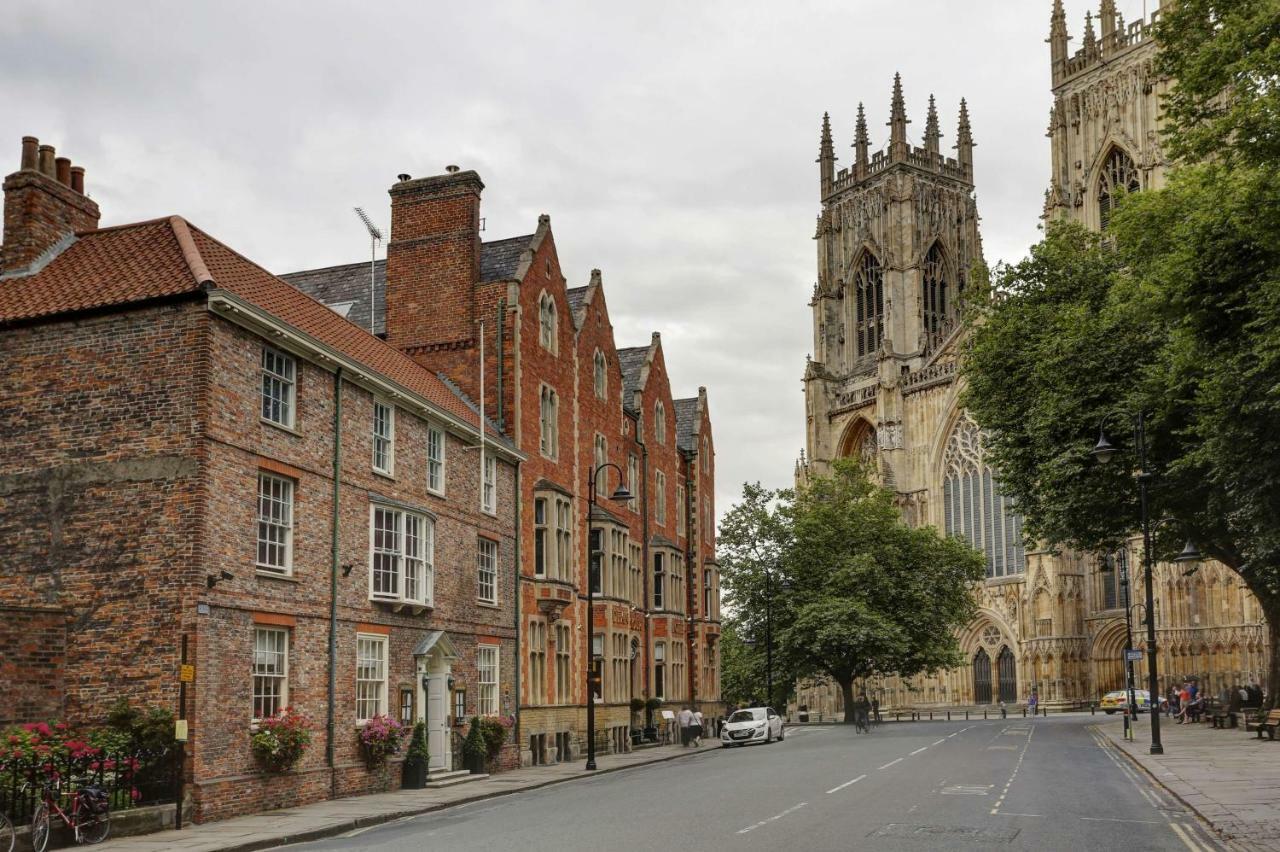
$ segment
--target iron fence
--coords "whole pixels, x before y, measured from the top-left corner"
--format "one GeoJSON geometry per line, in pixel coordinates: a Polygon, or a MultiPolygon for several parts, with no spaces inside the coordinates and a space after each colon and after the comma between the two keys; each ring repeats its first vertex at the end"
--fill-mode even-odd
{"type": "Polygon", "coordinates": [[[177,748],[154,751],[140,749],[73,756],[65,753],[59,755],[6,757],[0,752],[0,808],[17,826],[29,822],[44,787],[51,787],[64,808],[68,806],[71,794],[90,783],[108,791],[112,810],[117,811],[146,805],[174,803],[179,766],[177,748]]]}

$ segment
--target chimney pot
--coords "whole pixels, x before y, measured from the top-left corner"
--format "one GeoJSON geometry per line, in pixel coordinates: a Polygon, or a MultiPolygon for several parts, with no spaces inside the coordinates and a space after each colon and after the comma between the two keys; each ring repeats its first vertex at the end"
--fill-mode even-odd
{"type": "Polygon", "coordinates": [[[85,187],[84,177],[85,175],[85,168],[78,166],[72,166],[70,169],[70,185],[73,190],[84,195],[85,187]]]}
{"type": "Polygon", "coordinates": [[[460,167],[456,165],[451,164],[446,166],[446,172],[449,174],[455,174],[460,171],[460,167]]]}
{"type": "Polygon", "coordinates": [[[56,178],[58,182],[69,187],[71,183],[70,175],[71,161],[68,157],[57,157],[55,161],[56,178]]]}
{"type": "Polygon", "coordinates": [[[398,181],[403,182],[407,181],[411,179],[411,175],[407,173],[401,173],[397,175],[398,181]]]}
{"type": "Polygon", "coordinates": [[[38,170],[39,172],[51,178],[55,177],[55,148],[50,145],[39,145],[38,170]]]}
{"type": "Polygon", "coordinates": [[[38,138],[33,136],[24,136],[22,140],[21,170],[36,170],[38,162],[38,138]]]}

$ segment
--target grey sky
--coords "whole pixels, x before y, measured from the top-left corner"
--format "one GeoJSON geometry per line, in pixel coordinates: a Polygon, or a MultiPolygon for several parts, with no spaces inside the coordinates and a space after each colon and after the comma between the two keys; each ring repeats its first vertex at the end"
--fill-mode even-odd
{"type": "MultiPolygon", "coordinates": [[[[804,433],[800,375],[812,342],[808,298],[815,276],[812,235],[818,207],[816,158],[821,114],[830,110],[841,165],[848,165],[856,104],[865,100],[875,144],[884,144],[892,73],[902,71],[913,140],[919,143],[929,93],[937,95],[946,147],[952,146],[959,98],[968,97],[976,141],[976,179],[987,261],[1018,259],[1035,239],[1048,171],[1048,0],[844,0],[840,2],[470,2],[41,2],[12,7],[0,19],[0,168],[16,169],[21,135],[34,134],[86,168],[89,191],[102,204],[104,226],[178,212],[276,273],[366,258],[369,244],[350,207],[361,204],[384,226],[390,217],[386,191],[398,173],[434,174],[451,162],[481,172],[488,240],[531,232],[539,213],[549,213],[570,286],[586,284],[590,268],[601,267],[619,346],[639,345],[660,329],[677,396],[708,386],[716,436],[720,511],[726,510],[746,479],[787,486],[804,433]]],[[[1077,42],[1090,1],[1067,0],[1069,27],[1077,42]]],[[[1118,0],[1126,21],[1142,15],[1143,0],[1118,0]]]]}

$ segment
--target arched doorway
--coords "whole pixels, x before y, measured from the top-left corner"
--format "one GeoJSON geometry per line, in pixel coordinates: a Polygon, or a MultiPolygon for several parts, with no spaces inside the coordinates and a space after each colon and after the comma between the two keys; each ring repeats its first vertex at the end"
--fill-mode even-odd
{"type": "Polygon", "coordinates": [[[997,658],[999,701],[1014,704],[1017,700],[1016,662],[1013,654],[1007,646],[1003,646],[997,658]]]}
{"type": "Polygon", "coordinates": [[[992,704],[992,678],[991,661],[985,649],[980,648],[975,656],[973,663],[974,687],[974,701],[976,705],[992,704]]]}

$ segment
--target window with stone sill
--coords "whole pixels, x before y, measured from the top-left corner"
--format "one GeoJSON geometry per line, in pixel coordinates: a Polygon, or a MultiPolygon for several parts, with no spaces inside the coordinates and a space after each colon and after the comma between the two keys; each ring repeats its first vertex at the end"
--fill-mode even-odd
{"type": "Polygon", "coordinates": [[[594,390],[597,398],[603,400],[607,399],[607,362],[604,354],[598,348],[594,354],[593,362],[594,368],[594,390]]]}
{"type": "Polygon", "coordinates": [[[654,429],[655,441],[660,445],[665,445],[666,441],[666,430],[665,407],[661,401],[655,403],[654,422],[654,429]]]}
{"type": "Polygon", "coordinates": [[[481,508],[485,513],[493,515],[497,513],[496,478],[496,457],[486,454],[483,466],[484,475],[481,508]]]}
{"type": "Polygon", "coordinates": [[[358,723],[363,723],[379,715],[385,715],[387,711],[388,637],[384,635],[357,634],[356,687],[356,714],[358,723]]]}
{"type": "Polygon", "coordinates": [[[445,491],[445,434],[443,429],[429,424],[427,432],[427,458],[428,466],[427,487],[430,492],[443,495],[445,491]]]}
{"type": "Polygon", "coordinates": [[[684,536],[686,533],[686,517],[685,512],[682,507],[685,505],[685,489],[683,485],[678,483],[676,487],[676,500],[675,504],[676,516],[676,531],[678,536],[684,536]]]}
{"type": "Polygon", "coordinates": [[[653,687],[653,697],[660,699],[667,699],[665,643],[657,642],[654,646],[653,664],[654,668],[653,687]]]}
{"type": "Polygon", "coordinates": [[[654,514],[656,523],[661,526],[665,526],[666,522],[666,505],[665,496],[666,478],[664,473],[660,471],[655,471],[655,492],[654,496],[655,504],[655,509],[654,514]]]}
{"type": "Polygon", "coordinates": [[[260,471],[258,478],[258,520],[256,565],[258,570],[283,575],[291,574],[292,551],[294,482],[289,479],[260,471]]]}
{"type": "Polygon", "coordinates": [[[431,607],[433,599],[433,579],[434,523],[429,517],[394,508],[376,505],[371,507],[370,598],[378,601],[431,607]]]}
{"type": "Polygon", "coordinates": [[[555,672],[556,682],[554,687],[557,704],[568,704],[572,698],[571,661],[571,631],[569,625],[557,624],[555,628],[555,672]]]}
{"type": "Polygon", "coordinates": [[[499,679],[499,647],[494,645],[480,645],[477,649],[477,714],[484,716],[499,715],[498,687],[499,679]]]}
{"type": "Polygon", "coordinates": [[[252,670],[252,691],[253,701],[252,720],[256,722],[276,715],[288,705],[288,661],[289,631],[283,628],[255,627],[254,632],[254,652],[252,670]]]}
{"type": "Polygon", "coordinates": [[[554,390],[548,386],[543,386],[540,393],[539,423],[540,427],[540,453],[545,457],[552,459],[558,458],[558,396],[554,390]]]}
{"type": "Polygon", "coordinates": [[[261,417],[265,420],[290,429],[295,426],[296,362],[294,358],[269,347],[263,347],[261,357],[261,417]]]}
{"type": "Polygon", "coordinates": [[[539,337],[540,345],[555,355],[557,348],[557,321],[556,308],[554,299],[549,293],[543,292],[539,299],[539,337]]]}
{"type": "Polygon", "coordinates": [[[394,407],[375,401],[373,409],[372,450],[372,464],[374,471],[388,476],[393,475],[394,457],[394,407]]]}
{"type": "Polygon", "coordinates": [[[484,538],[479,538],[477,548],[477,597],[480,602],[490,604],[497,604],[497,562],[498,546],[497,542],[484,538]]]}

